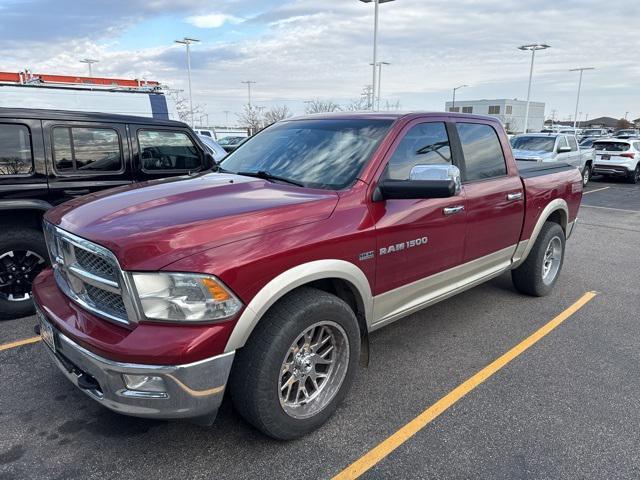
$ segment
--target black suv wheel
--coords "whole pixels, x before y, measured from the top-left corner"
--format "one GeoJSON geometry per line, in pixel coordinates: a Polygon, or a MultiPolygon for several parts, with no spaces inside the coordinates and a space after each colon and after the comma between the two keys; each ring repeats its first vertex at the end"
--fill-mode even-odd
{"type": "Polygon", "coordinates": [[[48,255],[43,234],[36,230],[24,227],[6,226],[0,226],[0,320],[19,318],[33,314],[34,308],[31,296],[31,288],[33,280],[48,264],[48,255]]]}

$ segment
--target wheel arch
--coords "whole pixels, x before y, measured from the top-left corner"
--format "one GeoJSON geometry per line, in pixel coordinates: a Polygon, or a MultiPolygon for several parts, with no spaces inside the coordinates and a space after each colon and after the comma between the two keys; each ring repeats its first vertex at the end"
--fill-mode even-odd
{"type": "Polygon", "coordinates": [[[512,260],[512,268],[516,268],[526,260],[536,241],[544,224],[549,221],[559,224],[562,228],[566,236],[568,232],[569,222],[569,208],[567,202],[563,199],[555,199],[547,205],[540,215],[536,223],[529,239],[520,242],[512,260]]]}
{"type": "Polygon", "coordinates": [[[18,225],[41,230],[42,219],[45,212],[53,206],[42,200],[4,200],[0,202],[0,224],[9,225],[18,225]]]}
{"type": "Polygon", "coordinates": [[[342,260],[328,259],[310,262],[296,266],[280,274],[267,283],[251,300],[246,306],[237,323],[225,347],[225,352],[234,351],[244,345],[259,322],[270,308],[279,300],[288,293],[302,286],[309,286],[329,292],[343,299],[354,310],[364,341],[367,337],[368,322],[371,318],[373,306],[373,298],[370,285],[366,276],[362,270],[352,263],[342,260]]]}

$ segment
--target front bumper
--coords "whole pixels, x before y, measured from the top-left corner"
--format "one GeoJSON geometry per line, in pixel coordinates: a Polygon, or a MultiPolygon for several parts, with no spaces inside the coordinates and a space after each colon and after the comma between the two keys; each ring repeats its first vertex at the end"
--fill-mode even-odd
{"type": "MultiPolygon", "coordinates": [[[[192,419],[207,424],[212,423],[222,400],[235,352],[230,352],[189,364],[173,366],[133,364],[117,362],[99,356],[77,344],[52,326],[55,345],[55,351],[48,346],[45,347],[56,364],[67,378],[87,395],[113,411],[123,414],[141,417],[160,419],[192,419]],[[160,377],[164,383],[164,391],[156,392],[128,389],[123,377],[124,374],[160,377]]],[[[40,307],[36,306],[38,315],[50,323],[40,307]]]]}

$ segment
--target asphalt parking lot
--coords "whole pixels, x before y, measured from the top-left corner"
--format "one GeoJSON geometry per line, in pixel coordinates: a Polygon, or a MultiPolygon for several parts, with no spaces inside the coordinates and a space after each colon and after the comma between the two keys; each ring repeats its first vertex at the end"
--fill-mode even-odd
{"type": "Polygon", "coordinates": [[[508,274],[373,333],[371,340],[372,359],[370,367],[361,371],[346,401],[325,427],[301,440],[283,443],[267,439],[243,422],[226,401],[214,426],[207,429],[187,423],[150,421],[119,416],[103,408],[72,387],[51,363],[39,342],[19,345],[14,342],[33,337],[34,318],[0,322],[0,479],[47,478],[332,478],[439,400],[570,307],[587,292],[596,291],[597,295],[529,348],[520,353],[403,442],[398,442],[363,473],[361,478],[640,478],[640,415],[640,350],[640,294],[640,186],[595,180],[587,189],[577,228],[569,243],[563,272],[554,293],[543,299],[525,297],[514,291],[508,274]]]}

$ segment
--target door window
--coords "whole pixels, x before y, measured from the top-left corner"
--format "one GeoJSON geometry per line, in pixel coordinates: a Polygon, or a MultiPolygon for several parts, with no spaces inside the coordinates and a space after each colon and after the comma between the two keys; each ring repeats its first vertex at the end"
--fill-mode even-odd
{"type": "Polygon", "coordinates": [[[577,151],[578,149],[577,141],[575,137],[573,136],[568,136],[567,139],[570,147],[572,151],[577,151]]]}
{"type": "Polygon", "coordinates": [[[27,127],[23,125],[7,124],[0,124],[0,176],[19,175],[26,175],[32,173],[33,169],[33,162],[29,131],[27,127]]]}
{"type": "Polygon", "coordinates": [[[386,177],[395,180],[408,180],[412,168],[417,165],[424,165],[451,164],[452,160],[449,140],[444,122],[431,122],[416,125],[409,130],[398,145],[388,163],[386,177]]]}
{"type": "Polygon", "coordinates": [[[88,173],[95,172],[117,172],[121,170],[123,165],[121,144],[117,131],[108,128],[62,127],[54,127],[52,135],[53,156],[56,170],[62,172],[88,173]]]}
{"type": "Polygon", "coordinates": [[[558,142],[557,151],[564,147],[568,147],[569,146],[567,140],[568,139],[564,136],[560,136],[559,138],[558,136],[558,142]]]}
{"type": "Polygon", "coordinates": [[[201,167],[201,159],[199,151],[192,141],[189,136],[182,132],[163,130],[154,131],[152,130],[138,130],[138,140],[143,170],[148,171],[185,171],[196,170],[201,167]]]}
{"type": "Polygon", "coordinates": [[[464,178],[466,182],[486,179],[503,176],[507,174],[506,164],[502,148],[496,131],[490,126],[485,124],[463,123],[457,123],[456,125],[464,156],[465,162],[465,169],[464,178]]]}

